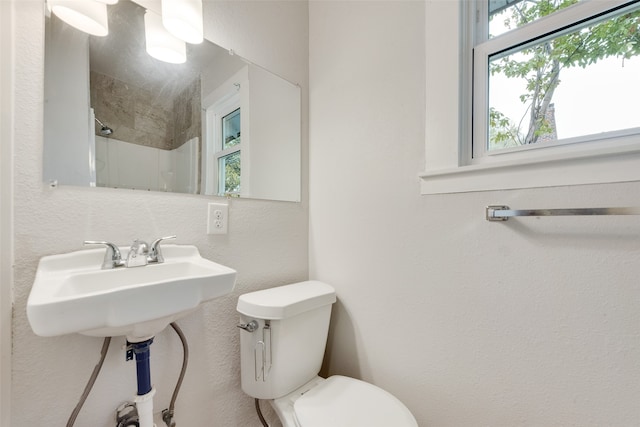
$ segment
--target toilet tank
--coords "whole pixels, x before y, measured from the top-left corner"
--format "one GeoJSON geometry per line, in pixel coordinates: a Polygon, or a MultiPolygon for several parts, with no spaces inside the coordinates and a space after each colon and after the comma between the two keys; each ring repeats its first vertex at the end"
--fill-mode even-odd
{"type": "Polygon", "coordinates": [[[255,398],[264,399],[274,399],[285,395],[306,383],[318,374],[323,360],[327,338],[332,304],[336,301],[335,291],[331,286],[319,281],[308,281],[240,295],[236,309],[240,313],[241,325],[249,325],[253,320],[257,326],[255,330],[250,326],[240,331],[241,377],[242,388],[245,393],[255,398]]]}

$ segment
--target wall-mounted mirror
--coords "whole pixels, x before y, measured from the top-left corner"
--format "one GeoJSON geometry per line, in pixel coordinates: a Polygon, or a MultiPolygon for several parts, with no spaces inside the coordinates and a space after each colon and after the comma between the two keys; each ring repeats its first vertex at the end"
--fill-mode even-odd
{"type": "Polygon", "coordinates": [[[131,0],[120,0],[117,4],[109,6],[109,34],[104,37],[90,36],[68,25],[53,15],[46,18],[45,55],[44,181],[67,185],[95,186],[210,195],[227,195],[262,199],[300,201],[300,88],[264,69],[206,40],[201,44],[187,46],[187,62],[182,64],[171,64],[152,58],[145,51],[144,8],[131,0]]]}

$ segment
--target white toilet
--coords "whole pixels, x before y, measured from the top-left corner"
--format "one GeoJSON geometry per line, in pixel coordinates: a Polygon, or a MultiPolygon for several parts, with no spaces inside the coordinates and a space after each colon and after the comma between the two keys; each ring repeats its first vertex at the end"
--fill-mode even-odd
{"type": "Polygon", "coordinates": [[[331,307],[336,300],[335,290],[327,284],[317,281],[308,281],[240,295],[236,309],[241,316],[241,379],[243,391],[254,398],[269,399],[284,427],[418,427],[417,422],[408,409],[393,395],[371,384],[345,376],[334,376],[324,379],[318,376],[325,350],[330,319],[331,307]]]}

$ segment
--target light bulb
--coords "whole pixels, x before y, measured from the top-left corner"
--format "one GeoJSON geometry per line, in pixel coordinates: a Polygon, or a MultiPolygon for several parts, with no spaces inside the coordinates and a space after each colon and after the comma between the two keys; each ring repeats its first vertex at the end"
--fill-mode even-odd
{"type": "Polygon", "coordinates": [[[165,28],[172,34],[180,39],[192,44],[200,44],[203,40],[203,23],[202,0],[161,0],[162,22],[165,28]]]}
{"type": "Polygon", "coordinates": [[[149,55],[159,60],[170,63],[178,64],[186,62],[186,47],[185,42],[175,37],[166,30],[162,24],[161,16],[152,11],[146,10],[144,19],[145,27],[146,50],[149,55]]]}
{"type": "Polygon", "coordinates": [[[107,4],[92,0],[49,0],[51,11],[63,21],[72,26],[86,33],[97,36],[106,36],[108,32],[107,4]]]}

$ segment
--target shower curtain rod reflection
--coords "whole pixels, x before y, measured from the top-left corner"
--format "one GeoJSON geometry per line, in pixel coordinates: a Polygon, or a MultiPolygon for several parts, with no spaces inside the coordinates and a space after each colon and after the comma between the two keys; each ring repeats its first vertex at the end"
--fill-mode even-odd
{"type": "Polygon", "coordinates": [[[531,216],[586,216],[609,215],[640,215],[640,207],[616,207],[594,208],[579,208],[557,209],[543,209],[513,210],[508,207],[510,206],[498,205],[486,206],[486,213],[485,218],[489,221],[507,221],[510,217],[531,216]]]}

